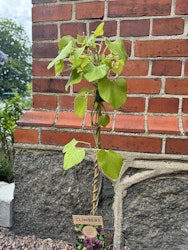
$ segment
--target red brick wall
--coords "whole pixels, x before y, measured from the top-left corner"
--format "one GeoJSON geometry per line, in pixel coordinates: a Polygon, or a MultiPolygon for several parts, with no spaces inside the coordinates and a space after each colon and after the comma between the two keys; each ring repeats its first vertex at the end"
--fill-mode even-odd
{"type": "MultiPolygon", "coordinates": [[[[63,145],[73,138],[93,141],[87,114],[84,121],[73,114],[73,98],[79,88],[76,84],[69,92],[65,91],[66,76],[62,79],[55,78],[53,70],[47,70],[47,65],[57,54],[57,42],[60,37],[68,34],[74,36],[94,30],[101,20],[105,22],[105,35],[113,38],[120,37],[125,43],[129,57],[122,75],[127,79],[128,87],[128,100],[116,114],[112,116],[112,121],[102,134],[103,146],[107,148],[137,152],[177,154],[188,154],[188,36],[188,1],[182,0],[128,0],[104,1],[84,0],[80,1],[56,0],[32,0],[33,6],[32,12],[33,16],[33,110],[27,112],[18,123],[15,133],[15,142],[36,144],[63,145]]],[[[106,107],[109,112],[112,108],[106,107]]]]}

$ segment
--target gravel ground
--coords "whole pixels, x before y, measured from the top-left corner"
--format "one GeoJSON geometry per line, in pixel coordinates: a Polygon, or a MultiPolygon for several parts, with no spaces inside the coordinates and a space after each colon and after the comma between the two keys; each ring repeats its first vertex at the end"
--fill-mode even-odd
{"type": "Polygon", "coordinates": [[[63,241],[58,240],[46,239],[41,239],[34,236],[23,236],[23,237],[15,235],[14,232],[4,228],[0,228],[0,250],[73,250],[77,249],[73,245],[63,241]]]}
{"type": "MultiPolygon", "coordinates": [[[[64,241],[60,240],[53,240],[49,238],[47,239],[41,239],[34,236],[18,236],[14,234],[14,232],[8,229],[2,228],[0,226],[0,250],[75,250],[76,248],[74,245],[64,241]]],[[[106,249],[108,250],[112,250],[113,246],[112,247],[111,241],[112,235],[106,234],[106,249]]],[[[131,250],[127,247],[125,247],[121,250],[131,250]]]]}

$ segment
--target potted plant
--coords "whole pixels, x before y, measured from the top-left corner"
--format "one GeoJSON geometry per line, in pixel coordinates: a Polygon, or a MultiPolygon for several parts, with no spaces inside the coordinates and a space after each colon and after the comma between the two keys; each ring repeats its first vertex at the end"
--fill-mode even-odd
{"type": "MultiPolygon", "coordinates": [[[[128,57],[124,45],[123,41],[119,40],[111,41],[107,38],[103,37],[104,31],[104,24],[102,21],[95,31],[88,36],[83,35],[83,36],[78,35],[76,39],[71,36],[65,36],[61,38],[58,44],[59,53],[57,57],[48,65],[48,69],[54,66],[56,75],[60,75],[62,72],[69,71],[70,75],[69,79],[66,85],[66,91],[71,85],[78,84],[82,84],[82,80],[86,80],[91,86],[88,88],[82,88],[77,94],[74,100],[74,112],[80,117],[82,117],[86,111],[89,100],[92,100],[92,110],[90,111],[91,125],[95,141],[95,148],[91,149],[95,151],[96,157],[94,164],[94,175],[92,207],[92,215],[96,215],[100,189],[99,178],[101,173],[111,180],[114,181],[118,179],[123,162],[122,156],[116,152],[110,149],[109,150],[101,148],[101,128],[107,126],[110,121],[110,117],[108,113],[105,109],[105,103],[110,104],[114,110],[118,110],[126,101],[126,97],[127,87],[125,79],[121,78],[120,75],[128,57]]],[[[77,147],[78,143],[81,143],[90,146],[90,143],[77,141],[76,139],[72,139],[63,149],[64,157],[64,163],[63,168],[67,170],[80,163],[85,157],[85,153],[86,149],[77,147]]]]}

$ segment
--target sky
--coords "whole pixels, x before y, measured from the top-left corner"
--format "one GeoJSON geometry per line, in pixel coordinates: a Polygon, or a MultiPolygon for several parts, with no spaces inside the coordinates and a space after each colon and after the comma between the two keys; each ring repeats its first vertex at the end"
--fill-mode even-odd
{"type": "Polygon", "coordinates": [[[14,20],[16,23],[22,25],[27,33],[30,40],[31,42],[31,31],[32,27],[31,22],[31,6],[32,8],[31,0],[13,0],[9,1],[5,0],[0,0],[0,19],[2,18],[6,18],[14,20]]]}

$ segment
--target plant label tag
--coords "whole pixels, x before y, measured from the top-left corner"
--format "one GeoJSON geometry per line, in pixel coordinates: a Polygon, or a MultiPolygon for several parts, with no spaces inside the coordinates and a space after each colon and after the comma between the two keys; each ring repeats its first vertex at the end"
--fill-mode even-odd
{"type": "Polygon", "coordinates": [[[106,250],[105,243],[105,241],[103,231],[103,221],[102,216],[93,216],[77,215],[73,215],[74,230],[76,234],[76,249],[83,250],[96,250],[94,249],[101,250],[106,250]]]}

